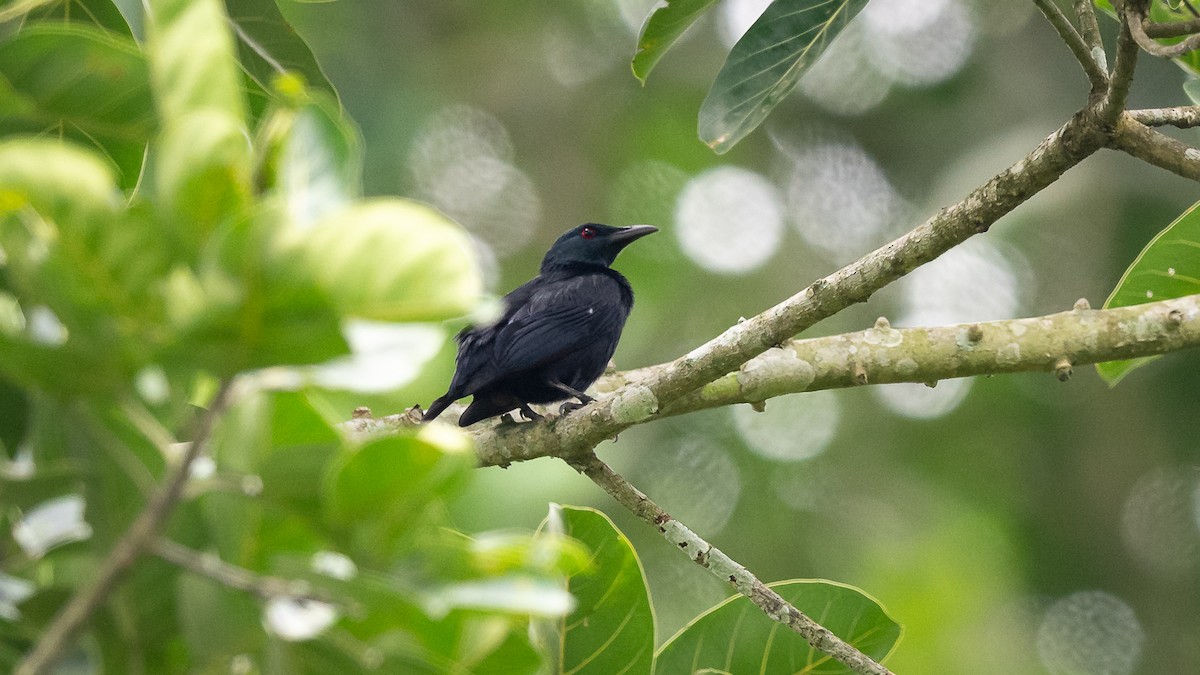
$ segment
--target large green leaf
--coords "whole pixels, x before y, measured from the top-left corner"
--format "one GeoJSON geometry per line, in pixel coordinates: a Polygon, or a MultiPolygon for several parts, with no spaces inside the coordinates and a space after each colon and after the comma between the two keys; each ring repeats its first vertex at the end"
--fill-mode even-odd
{"type": "MultiPolygon", "coordinates": [[[[1128,306],[1200,293],[1200,202],[1192,206],[1152,239],[1128,268],[1104,304],[1105,308],[1128,306]]],[[[1131,371],[1158,357],[1148,357],[1137,359],[1114,361],[1097,364],[1097,371],[1110,385],[1114,385],[1131,371]]]]}
{"type": "Polygon", "coordinates": [[[216,228],[249,207],[252,195],[253,155],[248,133],[240,119],[224,111],[211,109],[192,112],[167,122],[159,141],[154,172],[154,185],[170,231],[189,256],[195,254],[216,228]]]}
{"type": "Polygon", "coordinates": [[[235,28],[241,65],[252,79],[269,92],[273,80],[285,72],[300,74],[309,86],[334,94],[334,89],[305,42],[295,31],[286,17],[287,8],[295,0],[226,0],[227,11],[235,28]]]}
{"type": "Polygon", "coordinates": [[[286,217],[280,204],[268,200],[249,213],[219,228],[205,245],[198,273],[182,266],[173,270],[166,285],[167,306],[176,337],[159,362],[175,367],[199,367],[210,372],[232,374],[242,370],[277,365],[300,365],[322,362],[348,352],[349,348],[340,330],[340,316],[324,292],[316,286],[310,265],[294,252],[280,251],[275,240],[286,217]]]}
{"type": "MultiPolygon", "coordinates": [[[[732,597],[696,618],[663,645],[656,656],[655,666],[658,673],[819,673],[829,675],[853,672],[823,653],[815,650],[800,636],[767,616],[747,598],[741,595],[732,597]]],[[[891,619],[877,602],[858,589],[847,585],[817,580],[793,580],[768,585],[786,600],[835,634],[875,660],[882,661],[892,650],[902,632],[901,626],[891,619]]]]}
{"type": "Polygon", "coordinates": [[[343,116],[335,101],[321,92],[312,92],[312,99],[288,117],[288,127],[273,168],[291,220],[301,226],[310,225],[336,213],[361,196],[361,145],[357,130],[349,120],[343,116]]]}
{"type": "Polygon", "coordinates": [[[667,3],[654,9],[643,26],[638,40],[637,51],[631,63],[634,75],[644,84],[650,72],[667,51],[702,14],[714,4],[716,0],[667,0],[667,3]]]}
{"type": "Polygon", "coordinates": [[[428,321],[460,316],[473,308],[481,293],[481,281],[469,240],[461,228],[430,207],[402,199],[377,199],[356,204],[309,228],[294,223],[284,237],[284,246],[300,254],[316,277],[318,285],[342,315],[386,321],[428,321]]]}
{"type": "Polygon", "coordinates": [[[359,551],[385,560],[398,537],[420,525],[429,506],[451,495],[463,486],[475,463],[475,457],[465,436],[450,427],[426,427],[417,435],[393,436],[374,439],[361,446],[345,448],[328,469],[321,492],[326,517],[335,526],[353,529],[354,542],[359,551]]]}
{"type": "MultiPolygon", "coordinates": [[[[134,335],[160,314],[161,303],[151,291],[168,264],[168,254],[152,221],[139,209],[125,209],[110,165],[92,152],[52,139],[17,139],[0,142],[0,243],[8,255],[8,278],[26,311],[39,304],[49,307],[68,328],[72,339],[66,347],[96,352],[93,360],[113,359],[112,342],[119,334],[134,335]]],[[[132,351],[146,351],[143,341],[133,340],[122,347],[132,351]]]]}
{"type": "Polygon", "coordinates": [[[867,0],[776,0],[765,11],[733,48],[701,107],[699,118],[699,132],[701,139],[718,153],[727,151],[759,125],[776,105],[792,90],[833,39],[866,4],[867,0]]]}
{"type": "MultiPolygon", "coordinates": [[[[654,616],[642,566],[631,544],[606,515],[595,509],[554,505],[542,527],[544,536],[567,536],[577,540],[593,552],[590,569],[568,577],[568,589],[576,601],[576,608],[562,620],[538,623],[543,651],[553,659],[553,673],[574,675],[647,674],[652,673],[655,638],[654,616]]],[[[692,672],[680,670],[664,672],[692,672]]]]}
{"type": "Polygon", "coordinates": [[[240,123],[245,124],[246,106],[242,91],[242,82],[229,22],[221,0],[149,0],[148,44],[154,93],[164,124],[169,124],[190,112],[201,110],[222,111],[240,123]]]}

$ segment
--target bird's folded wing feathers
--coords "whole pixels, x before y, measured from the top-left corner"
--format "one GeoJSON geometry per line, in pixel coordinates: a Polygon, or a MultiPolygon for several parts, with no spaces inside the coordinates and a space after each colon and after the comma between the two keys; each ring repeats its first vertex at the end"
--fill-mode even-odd
{"type": "Polygon", "coordinates": [[[595,339],[605,339],[624,318],[624,312],[615,301],[615,296],[597,291],[597,285],[611,282],[604,277],[567,281],[538,292],[525,304],[497,334],[495,346],[496,370],[501,373],[513,373],[533,368],[555,360],[595,339]]]}

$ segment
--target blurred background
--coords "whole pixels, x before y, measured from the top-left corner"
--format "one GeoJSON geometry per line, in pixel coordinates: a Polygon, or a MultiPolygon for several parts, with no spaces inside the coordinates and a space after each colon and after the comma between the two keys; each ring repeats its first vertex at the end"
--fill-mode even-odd
{"type": "MultiPolygon", "coordinates": [[[[716,156],[696,139],[696,112],[731,45],[768,3],[761,0],[723,0],[689,32],[642,86],[629,73],[636,36],[653,0],[506,2],[359,0],[291,6],[290,17],[310,43],[365,137],[367,192],[411,196],[435,205],[474,233],[491,292],[500,296],[532,275],[550,241],[579,222],[651,223],[663,231],[627,250],[616,264],[636,288],[637,302],[615,360],[622,369],[670,360],[902,233],[1026,154],[1086,101],[1086,79],[1033,4],[979,0],[874,0],[765,124],[726,156],[716,156]]],[[[819,577],[855,584],[876,597],[907,630],[890,665],[899,673],[1195,673],[1200,662],[1200,353],[1170,355],[1110,389],[1086,366],[1067,384],[1036,374],[803,394],[772,400],[761,415],[739,406],[641,426],[600,447],[601,456],[674,515],[767,581],[819,577]]],[[[898,327],[1000,319],[1063,311],[1083,296],[1099,307],[1144,244],[1200,196],[1195,184],[1104,150],[982,235],[807,334],[861,330],[883,315],[898,327]]],[[[731,592],[559,461],[544,460],[479,472],[452,516],[461,529],[536,528],[551,502],[598,506],[614,518],[641,554],[655,602],[660,642],[731,592]]],[[[346,411],[367,404],[380,416],[442,394],[453,370],[452,335],[461,323],[358,334],[359,360],[321,373],[328,403],[346,411]]],[[[1143,56],[1130,107],[1185,105],[1182,70],[1143,56]]],[[[1101,18],[1110,47],[1114,24],[1101,18]]]]}

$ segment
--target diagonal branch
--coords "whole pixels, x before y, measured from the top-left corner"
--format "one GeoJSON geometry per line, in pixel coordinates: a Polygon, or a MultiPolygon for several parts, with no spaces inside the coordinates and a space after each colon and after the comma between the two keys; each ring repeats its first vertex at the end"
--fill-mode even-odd
{"type": "Polygon", "coordinates": [[[1093,92],[1104,91],[1108,85],[1108,75],[1098,62],[1093,54],[1092,49],[1057,5],[1051,0],[1033,0],[1055,29],[1071,51],[1089,79],[1093,92]]]}
{"type": "Polygon", "coordinates": [[[855,672],[867,675],[892,675],[891,671],[843,640],[790,604],[748,570],[675,519],[589,451],[568,462],[607,492],[623,506],[656,529],[667,539],[696,563],[731,585],[757,605],[768,617],[785,625],[806,639],[812,647],[830,656],[855,672]]]}
{"type": "Polygon", "coordinates": [[[231,379],[222,382],[210,406],[201,417],[193,438],[183,456],[168,472],[161,489],[138,515],[110,552],[89,584],[75,593],[42,634],[34,647],[17,666],[14,675],[38,675],[48,672],[71,644],[93,613],[124,578],[136,561],[153,546],[161,530],[180,499],[191,465],[211,437],[216,422],[228,402],[231,379]]]}
{"type": "MultiPolygon", "coordinates": [[[[1192,34],[1182,41],[1169,45],[1158,43],[1148,33],[1145,26],[1145,16],[1130,12],[1128,16],[1129,29],[1135,42],[1144,50],[1151,55],[1162,58],[1175,58],[1200,47],[1200,34],[1192,34]]],[[[1160,26],[1165,24],[1156,24],[1160,26]]]]}

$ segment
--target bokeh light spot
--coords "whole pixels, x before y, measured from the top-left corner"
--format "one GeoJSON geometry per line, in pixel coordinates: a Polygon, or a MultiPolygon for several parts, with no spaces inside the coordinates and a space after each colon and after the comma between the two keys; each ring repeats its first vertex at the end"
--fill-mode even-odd
{"type": "Polygon", "coordinates": [[[757,412],[747,405],[739,405],[731,408],[735,427],[747,446],[754,452],[764,458],[777,461],[800,461],[820,455],[835,437],[841,416],[841,404],[836,394],[828,390],[773,398],[768,401],[763,412],[757,412]]]}
{"type": "Polygon", "coordinates": [[[1137,560],[1155,572],[1167,575],[1182,573],[1194,568],[1200,560],[1200,532],[1195,516],[1195,499],[1200,485],[1195,470],[1160,467],[1150,471],[1135,482],[1126,499],[1122,514],[1121,531],[1124,544],[1137,560]]]}
{"type": "Polygon", "coordinates": [[[917,383],[904,383],[884,384],[874,388],[874,393],[883,405],[895,414],[910,418],[921,419],[934,419],[948,414],[958,407],[966,397],[972,387],[972,380],[963,378],[939,381],[935,387],[917,383]]]}
{"type": "Polygon", "coordinates": [[[718,442],[707,436],[687,435],[672,441],[669,446],[644,456],[638,463],[639,483],[643,483],[648,494],[653,494],[660,504],[692,529],[710,536],[719,533],[729,521],[741,496],[742,482],[738,466],[718,442]]]}
{"type": "Polygon", "coordinates": [[[777,189],[758,173],[736,167],[719,167],[699,174],[690,181],[679,195],[675,216],[676,223],[675,234],[684,253],[697,264],[710,271],[727,274],[741,274],[751,271],[765,263],[778,248],[782,235],[783,226],[780,200],[777,189]]]}
{"type": "Polygon", "coordinates": [[[896,285],[901,286],[903,311],[895,325],[927,326],[1006,319],[1015,317],[1021,308],[1021,277],[1015,271],[1017,267],[1010,259],[1015,253],[1001,250],[993,240],[981,237],[974,237],[914,271],[896,285]]]}
{"type": "Polygon", "coordinates": [[[889,0],[889,2],[870,2],[859,17],[870,37],[871,48],[865,52],[879,72],[898,83],[913,86],[928,86],[945,80],[960,70],[973,50],[975,27],[969,12],[960,0],[889,0]]]}
{"type": "Polygon", "coordinates": [[[907,214],[907,203],[899,197],[878,165],[861,147],[849,142],[818,142],[795,149],[792,159],[793,167],[787,190],[787,201],[789,212],[797,230],[809,245],[839,263],[855,259],[887,238],[897,222],[907,214]]]}
{"type": "Polygon", "coordinates": [[[1038,654],[1044,667],[1053,675],[1128,675],[1133,673],[1140,659],[1144,638],[1143,629],[1132,609],[1121,599],[1102,591],[1082,591],[1057,600],[1047,610],[1038,629],[1036,640],[1038,654]]]}
{"type": "Polygon", "coordinates": [[[528,244],[541,217],[542,203],[532,181],[512,163],[514,151],[506,129],[494,116],[478,109],[457,105],[440,110],[429,119],[417,134],[408,158],[418,197],[429,202],[466,227],[500,256],[511,254],[528,244]]]}

